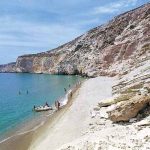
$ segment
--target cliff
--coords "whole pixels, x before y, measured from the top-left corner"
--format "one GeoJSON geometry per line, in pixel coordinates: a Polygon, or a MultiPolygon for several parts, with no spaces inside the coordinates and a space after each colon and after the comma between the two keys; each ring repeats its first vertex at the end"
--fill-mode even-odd
{"type": "Polygon", "coordinates": [[[82,35],[74,40],[59,47],[55,49],[45,52],[36,54],[20,56],[18,58],[15,65],[11,69],[11,65],[6,65],[0,66],[0,72],[21,72],[38,73],[61,74],[78,74],[87,76],[92,77],[103,75],[111,76],[118,75],[123,75],[129,73],[137,67],[143,64],[149,60],[150,56],[150,2],[138,8],[125,13],[118,16],[113,19],[106,24],[95,28],[82,35]]]}
{"type": "Polygon", "coordinates": [[[13,72],[11,73],[16,72],[16,62],[14,62],[4,65],[0,65],[0,72],[13,72]]]}

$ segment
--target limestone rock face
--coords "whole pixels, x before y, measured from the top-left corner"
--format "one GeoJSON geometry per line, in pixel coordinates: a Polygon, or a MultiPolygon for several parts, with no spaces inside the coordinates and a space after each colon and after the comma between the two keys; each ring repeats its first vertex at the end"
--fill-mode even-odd
{"type": "Polygon", "coordinates": [[[16,63],[14,62],[15,63],[11,63],[4,65],[0,65],[0,72],[16,72],[16,63]]]}
{"type": "MultiPolygon", "coordinates": [[[[95,28],[82,35],[74,40],[59,47],[55,49],[45,52],[32,55],[26,55],[18,57],[16,64],[16,72],[27,72],[38,73],[61,74],[79,74],[84,76],[94,77],[102,75],[113,76],[119,74],[121,75],[126,74],[131,71],[137,66],[145,61],[149,60],[150,56],[150,4],[148,3],[138,8],[125,13],[118,16],[113,19],[106,24],[95,28]]],[[[9,70],[5,69],[1,69],[0,71],[7,70],[9,73],[9,70]]]]}
{"type": "Polygon", "coordinates": [[[150,101],[150,96],[142,96],[142,95],[140,96],[138,95],[134,97],[127,101],[124,101],[119,104],[121,105],[116,106],[118,107],[113,110],[108,112],[109,118],[111,120],[114,122],[124,121],[128,121],[132,118],[136,116],[138,112],[144,108],[150,101]]]}

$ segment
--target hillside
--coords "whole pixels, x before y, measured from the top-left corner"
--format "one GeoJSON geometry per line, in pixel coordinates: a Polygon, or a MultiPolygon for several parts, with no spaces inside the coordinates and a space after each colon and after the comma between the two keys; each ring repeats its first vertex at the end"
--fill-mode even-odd
{"type": "Polygon", "coordinates": [[[98,76],[103,75],[113,76],[119,74],[126,74],[138,66],[149,60],[150,56],[150,2],[138,8],[125,13],[118,16],[113,19],[106,24],[95,28],[82,35],[74,40],[55,49],[46,52],[35,54],[29,55],[19,56],[15,64],[5,65],[0,65],[0,72],[21,72],[38,73],[61,74],[79,74],[85,76],[94,77],[98,76]]]}

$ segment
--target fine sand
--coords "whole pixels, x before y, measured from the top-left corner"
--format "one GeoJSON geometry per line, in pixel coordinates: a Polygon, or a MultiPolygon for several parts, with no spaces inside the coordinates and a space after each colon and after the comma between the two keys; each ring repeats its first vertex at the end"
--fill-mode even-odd
{"type": "Polygon", "coordinates": [[[84,82],[81,87],[77,90],[73,96],[72,101],[70,101],[68,105],[57,114],[51,118],[51,121],[43,128],[39,129],[33,134],[32,138],[32,142],[29,148],[31,150],[54,150],[60,148],[61,146],[71,142],[81,137],[88,130],[90,121],[91,121],[91,118],[93,107],[97,105],[97,103],[101,100],[112,96],[112,88],[113,82],[114,82],[112,78],[104,77],[99,77],[91,79],[90,79],[84,82]]]}
{"type": "Polygon", "coordinates": [[[84,82],[81,86],[75,93],[72,99],[66,108],[62,109],[60,113],[52,120],[51,124],[47,124],[47,127],[42,131],[37,134],[34,134],[32,140],[31,144],[29,148],[31,150],[102,150],[146,150],[150,149],[150,130],[149,126],[139,125],[146,121],[150,122],[150,117],[143,119],[142,122],[124,123],[120,123],[116,124],[110,121],[107,117],[108,117],[106,112],[108,108],[104,108],[98,109],[97,104],[102,100],[104,100],[112,96],[112,87],[116,82],[115,78],[101,77],[90,79],[84,82]]]}

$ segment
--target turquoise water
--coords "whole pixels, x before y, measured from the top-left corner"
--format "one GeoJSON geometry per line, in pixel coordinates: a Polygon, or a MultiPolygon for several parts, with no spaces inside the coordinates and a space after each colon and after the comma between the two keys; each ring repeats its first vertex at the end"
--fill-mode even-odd
{"type": "Polygon", "coordinates": [[[82,78],[78,76],[73,76],[55,75],[33,74],[25,74],[21,73],[17,74],[15,73],[11,73],[13,74],[0,74],[0,135],[1,135],[16,127],[18,124],[26,120],[27,119],[35,117],[35,115],[38,115],[42,113],[33,113],[32,109],[34,105],[43,105],[47,101],[50,105],[54,104],[54,101],[60,97],[65,95],[64,88],[69,89],[69,83],[72,87],[78,81],[82,80],[82,78]],[[19,93],[20,90],[20,95],[19,93]]]}

